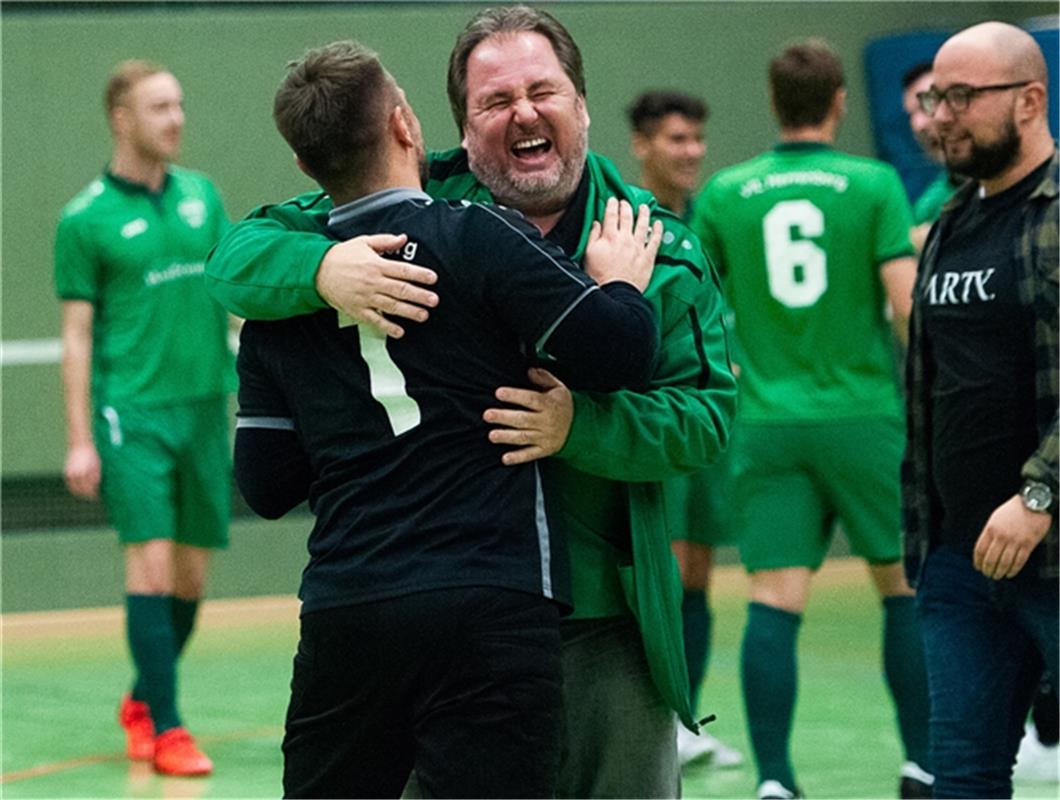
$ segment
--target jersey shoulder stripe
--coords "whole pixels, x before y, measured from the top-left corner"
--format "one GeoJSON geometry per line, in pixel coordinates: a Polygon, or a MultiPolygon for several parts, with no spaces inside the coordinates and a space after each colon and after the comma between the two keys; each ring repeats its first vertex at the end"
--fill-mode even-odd
{"type": "Polygon", "coordinates": [[[658,254],[655,260],[656,264],[661,264],[678,267],[687,270],[697,278],[697,280],[702,280],[704,276],[703,270],[689,260],[667,255],[658,254]]]}
{"type": "Polygon", "coordinates": [[[579,284],[585,282],[568,267],[556,260],[554,256],[530,238],[525,230],[521,230],[495,208],[484,204],[476,203],[467,207],[478,209],[497,220],[503,225],[511,230],[524,240],[533,248],[540,253],[551,263],[555,266],[565,275],[579,284]]]}
{"type": "Polygon", "coordinates": [[[285,417],[247,416],[241,416],[237,415],[236,422],[237,429],[258,429],[292,431],[296,430],[293,418],[285,417]]]}

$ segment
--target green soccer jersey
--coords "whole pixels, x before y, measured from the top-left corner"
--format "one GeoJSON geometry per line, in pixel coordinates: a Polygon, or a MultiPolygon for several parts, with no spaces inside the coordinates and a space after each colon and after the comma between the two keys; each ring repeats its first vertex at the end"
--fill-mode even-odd
{"type": "Polygon", "coordinates": [[[956,187],[946,173],[941,173],[918,197],[913,206],[913,216],[914,224],[918,225],[926,223],[933,223],[940,215],[943,207],[954,194],[956,187]]]}
{"type": "Polygon", "coordinates": [[[911,213],[896,171],[884,163],[843,153],[820,143],[785,143],[751,160],[718,172],[709,182],[696,202],[692,226],[724,276],[727,299],[734,313],[740,372],[741,418],[747,421],[827,420],[839,418],[899,413],[892,338],[885,316],[885,295],[878,268],[889,260],[914,254],[910,241],[911,213]]]}
{"type": "Polygon", "coordinates": [[[227,318],[223,309],[207,293],[202,276],[206,255],[229,225],[217,190],[204,175],[178,168],[170,168],[161,191],[157,194],[107,172],[80,192],[62,211],[56,238],[55,283],[60,299],[90,301],[94,308],[92,390],[95,405],[122,403],[141,405],[172,404],[230,391],[235,375],[227,342],[227,318]]]}

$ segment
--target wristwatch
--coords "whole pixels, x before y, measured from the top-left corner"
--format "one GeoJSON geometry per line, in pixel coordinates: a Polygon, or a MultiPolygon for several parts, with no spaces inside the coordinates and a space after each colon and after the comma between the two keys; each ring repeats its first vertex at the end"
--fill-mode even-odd
{"type": "Polygon", "coordinates": [[[1024,505],[1029,511],[1040,513],[1048,513],[1053,503],[1053,492],[1047,484],[1030,480],[1026,480],[1019,494],[1024,505]]]}

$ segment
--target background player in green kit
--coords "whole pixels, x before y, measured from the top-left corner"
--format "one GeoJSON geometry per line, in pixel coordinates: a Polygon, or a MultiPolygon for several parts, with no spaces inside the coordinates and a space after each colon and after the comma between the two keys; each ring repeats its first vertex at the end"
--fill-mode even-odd
{"type": "MultiPolygon", "coordinates": [[[[690,693],[694,710],[698,705],[700,688],[706,676],[712,640],[713,618],[709,602],[709,583],[715,546],[731,542],[731,525],[726,521],[729,460],[727,456],[695,475],[667,480],[664,485],[668,508],[677,509],[681,523],[672,530],[672,547],[680,570],[683,589],[682,618],[690,693]]],[[[641,168],[638,183],[652,193],[663,207],[688,223],[691,217],[693,192],[700,187],[701,171],[707,151],[705,128],[710,109],[701,98],[674,90],[648,90],[637,96],[626,110],[631,129],[631,150],[641,168]]],[[[677,727],[678,756],[682,765],[706,758],[714,768],[736,767],[744,761],[741,753],[709,733],[692,734],[686,727],[677,727]]]]}
{"type": "Polygon", "coordinates": [[[101,496],[124,549],[128,638],[137,680],[118,710],[130,759],[152,761],[156,771],[178,775],[208,775],[213,766],[181,724],[176,701],[176,662],[193,628],[212,549],[226,547],[230,492],[226,395],[233,377],[225,312],[207,295],[202,278],[204,258],[229,225],[218,193],[207,177],[169,165],[179,153],[185,120],[180,83],[163,67],[139,60],[119,63],[106,85],[105,105],[115,145],[109,167],[63,209],[56,238],[56,288],[63,305],[63,373],[68,439],[64,478],[72,494],[89,500],[101,496]]]}
{"type": "Polygon", "coordinates": [[[717,173],[697,200],[693,226],[725,276],[728,301],[734,312],[741,388],[740,433],[733,446],[734,512],[743,563],[750,574],[750,602],[742,649],[742,679],[750,737],[759,771],[759,797],[791,797],[799,794],[788,751],[796,693],[796,639],[813,574],[825,557],[834,522],[841,521],[855,553],[866,560],[884,606],[883,657],[887,684],[894,698],[907,761],[902,768],[902,796],[931,796],[927,759],[927,699],[922,650],[912,594],[901,572],[898,469],[902,451],[903,430],[885,304],[891,304],[896,329],[902,337],[909,313],[914,265],[909,237],[910,211],[896,172],[880,162],[838,152],[832,147],[846,104],[839,58],[821,41],[792,45],[770,63],[771,102],[780,124],[780,142],[774,150],[717,173]]]}

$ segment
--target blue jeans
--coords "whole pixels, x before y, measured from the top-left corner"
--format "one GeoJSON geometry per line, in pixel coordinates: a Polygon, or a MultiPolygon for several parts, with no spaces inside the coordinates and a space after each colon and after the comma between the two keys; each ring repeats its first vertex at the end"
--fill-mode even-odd
{"type": "Polygon", "coordinates": [[[1011,771],[1031,702],[1043,667],[1058,675],[1058,580],[1042,580],[1030,566],[1012,579],[993,581],[974,569],[970,556],[944,545],[928,554],[917,595],[928,671],[931,706],[931,749],[935,772],[934,797],[939,798],[1004,798],[1012,796],[1011,771]]]}

